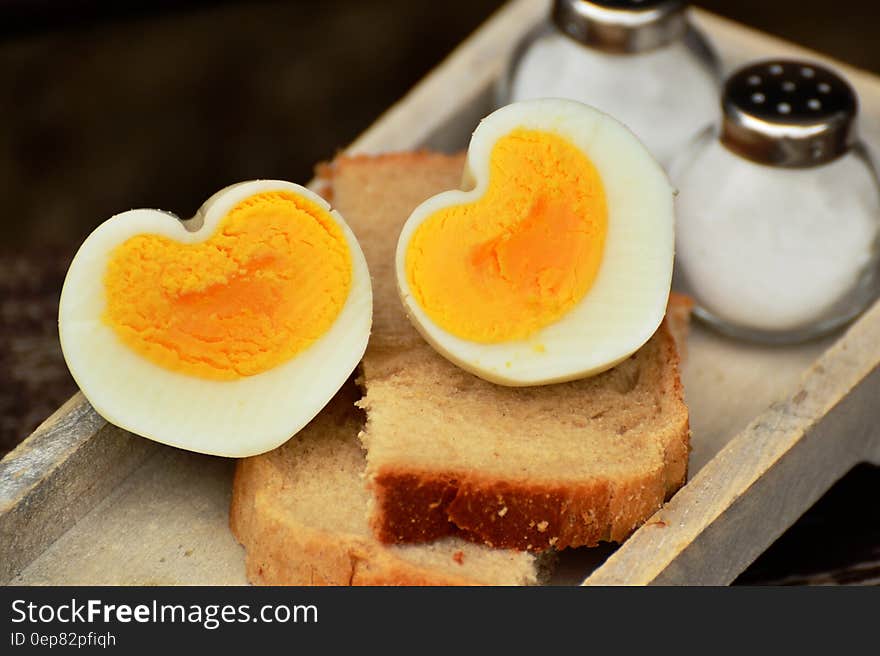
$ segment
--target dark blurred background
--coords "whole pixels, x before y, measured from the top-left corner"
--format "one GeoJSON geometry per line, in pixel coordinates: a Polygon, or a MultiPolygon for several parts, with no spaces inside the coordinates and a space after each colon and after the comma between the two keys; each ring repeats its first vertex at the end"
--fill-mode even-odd
{"type": "MultiPolygon", "coordinates": [[[[450,0],[434,3],[395,0],[251,1],[196,1],[0,0],[0,227],[0,455],[22,439],[76,390],[60,355],[56,330],[57,300],[66,267],[77,246],[93,227],[113,214],[134,207],[158,207],[187,217],[213,192],[235,181],[262,177],[307,182],[316,163],[333,157],[503,3],[499,0],[450,0]]],[[[875,0],[849,1],[843,11],[819,0],[708,0],[694,4],[880,74],[880,11],[875,0]]],[[[854,515],[847,494],[875,496],[880,477],[873,468],[863,467],[846,479],[782,540],[781,557],[772,550],[743,577],[747,583],[774,580],[799,570],[826,569],[863,551],[880,563],[880,514],[874,511],[865,537],[865,514],[854,515]],[[850,531],[856,536],[841,546],[784,549],[786,539],[796,546],[815,542],[817,536],[850,531]]]]}

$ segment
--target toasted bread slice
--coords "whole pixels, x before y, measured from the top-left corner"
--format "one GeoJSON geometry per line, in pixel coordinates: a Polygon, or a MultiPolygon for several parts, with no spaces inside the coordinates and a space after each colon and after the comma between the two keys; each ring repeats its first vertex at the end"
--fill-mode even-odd
{"type": "Polygon", "coordinates": [[[363,484],[364,455],[357,437],[365,419],[354,403],[361,395],[351,380],[307,427],[275,451],[238,461],[235,474],[229,524],[238,540],[245,546],[247,575],[251,583],[273,585],[526,585],[538,583],[549,570],[543,561],[530,554],[508,550],[492,549],[451,537],[426,545],[383,545],[374,538],[367,524],[367,492],[363,484]]]}
{"type": "Polygon", "coordinates": [[[422,340],[405,317],[396,289],[394,257],[398,232],[409,214],[425,198],[459,185],[464,158],[424,153],[338,159],[331,168],[334,202],[358,237],[373,275],[374,303],[373,334],[364,360],[362,380],[367,423],[361,439],[367,450],[366,478],[371,495],[371,524],[377,537],[385,543],[424,542],[455,534],[493,546],[537,551],[623,540],[685,482],[690,429],[678,371],[679,358],[669,324],[687,317],[674,297],[671,315],[643,348],[612,370],[588,379],[544,387],[508,388],[485,382],[449,363],[422,340]]]}

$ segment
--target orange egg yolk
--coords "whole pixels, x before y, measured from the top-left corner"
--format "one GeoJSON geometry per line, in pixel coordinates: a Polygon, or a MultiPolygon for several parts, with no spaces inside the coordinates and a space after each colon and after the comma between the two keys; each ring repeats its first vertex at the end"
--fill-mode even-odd
{"type": "Polygon", "coordinates": [[[128,347],[159,366],[181,373],[213,380],[233,380],[270,370],[295,356],[327,331],[340,312],[348,296],[352,277],[351,255],[343,231],[326,210],[310,200],[285,190],[255,194],[236,205],[220,222],[214,234],[203,243],[184,244],[157,234],[141,234],[130,238],[112,251],[105,276],[106,310],[103,319],[128,347]]]}
{"type": "Polygon", "coordinates": [[[451,334],[473,342],[496,343],[525,338],[558,320],[584,297],[594,282],[602,260],[608,220],[604,187],[597,169],[579,148],[555,133],[520,128],[500,138],[491,149],[488,186],[483,196],[474,202],[447,207],[433,213],[415,231],[406,252],[405,271],[413,297],[432,321],[451,334]]]}

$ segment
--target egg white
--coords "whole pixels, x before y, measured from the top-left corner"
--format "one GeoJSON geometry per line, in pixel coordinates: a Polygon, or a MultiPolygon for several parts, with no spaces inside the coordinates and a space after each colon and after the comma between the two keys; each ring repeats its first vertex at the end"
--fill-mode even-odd
{"type": "Polygon", "coordinates": [[[591,376],[614,366],[639,349],[654,333],[664,317],[671,285],[674,251],[674,227],[673,190],[663,169],[632,132],[612,117],[579,102],[559,99],[541,99],[515,103],[502,108],[483,119],[472,136],[467,155],[464,184],[472,189],[443,192],[425,201],[414,210],[401,231],[396,252],[397,283],[402,302],[414,326],[440,354],[466,370],[491,382],[512,386],[549,384],[591,376]],[[606,195],[608,222],[604,253],[594,284],[577,304],[556,321],[524,339],[492,344],[479,343],[456,337],[432,321],[413,296],[406,274],[407,249],[416,229],[434,213],[448,206],[474,202],[483,196],[488,186],[491,150],[498,139],[519,128],[552,132],[568,140],[589,158],[599,173],[606,195]]]}
{"type": "Polygon", "coordinates": [[[207,454],[236,457],[259,454],[279,446],[306,425],[336,393],[357,366],[366,348],[372,321],[372,289],[366,261],[357,240],[340,214],[318,195],[299,185],[277,180],[259,180],[234,185],[216,193],[188,223],[192,233],[174,216],[158,210],[138,209],[116,215],[96,228],[78,250],[68,271],[62,291],[59,312],[59,329],[63,353],[73,378],[96,411],[109,422],[141,436],[176,447],[207,454]],[[352,276],[349,294],[338,316],[324,335],[291,359],[263,373],[231,381],[212,381],[173,371],[154,364],[125,345],[101,318],[106,306],[104,279],[112,250],[134,235],[148,233],[161,235],[187,245],[207,240],[234,206],[254,194],[283,190],[305,197],[328,210],[344,234],[351,256],[352,276]]]}

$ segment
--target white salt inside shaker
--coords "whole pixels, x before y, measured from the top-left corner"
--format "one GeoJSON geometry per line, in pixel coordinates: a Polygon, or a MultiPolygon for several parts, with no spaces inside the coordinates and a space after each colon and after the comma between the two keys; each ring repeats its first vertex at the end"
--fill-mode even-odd
{"type": "Polygon", "coordinates": [[[502,103],[544,97],[570,98],[589,104],[615,117],[632,129],[661,163],[667,164],[700,127],[716,119],[718,114],[717,60],[700,35],[687,23],[686,3],[675,0],[555,0],[551,22],[528,37],[520,46],[506,80],[507,87],[502,93],[502,103]]]}
{"type": "Polygon", "coordinates": [[[878,239],[880,235],[880,191],[875,170],[855,134],[856,96],[847,83],[831,71],[815,65],[789,61],[771,61],[750,66],[734,74],[726,84],[722,101],[724,112],[720,127],[707,129],[671,166],[671,176],[678,189],[676,239],[676,286],[696,297],[698,315],[727,333],[758,340],[779,342],[798,341],[827,332],[857,315],[878,293],[878,239]]]}

